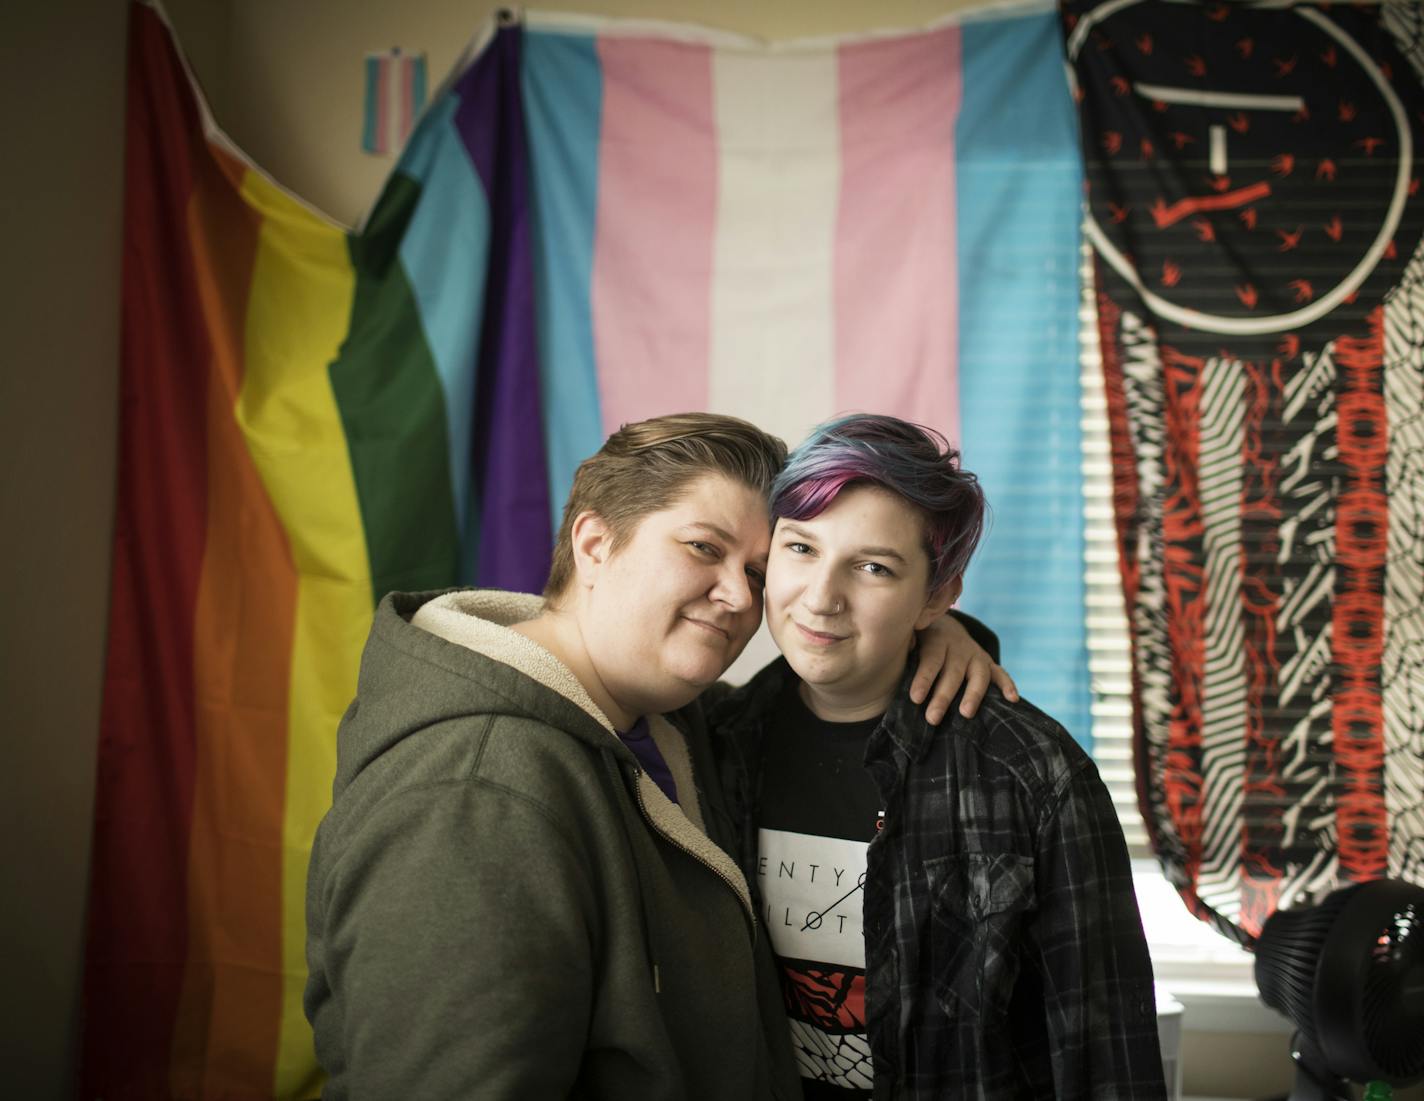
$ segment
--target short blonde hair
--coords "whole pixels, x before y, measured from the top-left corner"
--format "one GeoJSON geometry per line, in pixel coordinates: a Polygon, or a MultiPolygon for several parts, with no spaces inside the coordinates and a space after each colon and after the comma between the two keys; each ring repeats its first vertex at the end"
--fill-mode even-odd
{"type": "Polygon", "coordinates": [[[573,576],[572,525],[581,512],[594,512],[611,528],[614,552],[625,544],[645,516],[671,506],[690,483],[707,474],[720,474],[751,488],[766,498],[788,454],[784,442],[740,418],[710,413],[684,413],[658,417],[622,426],[596,453],[579,466],[564,511],[543,596],[555,605],[567,589],[573,576]]]}

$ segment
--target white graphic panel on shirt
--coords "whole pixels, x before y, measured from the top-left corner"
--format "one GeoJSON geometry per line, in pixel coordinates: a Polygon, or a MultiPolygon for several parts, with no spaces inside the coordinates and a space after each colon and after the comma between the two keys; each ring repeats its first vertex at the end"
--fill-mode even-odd
{"type": "Polygon", "coordinates": [[[863,895],[867,842],[764,829],[759,832],[758,884],[766,906],[765,921],[781,966],[784,1001],[790,1021],[793,1045],[801,1077],[853,1090],[869,1091],[874,1078],[865,1027],[865,996],[863,918],[863,895]]]}
{"type": "Polygon", "coordinates": [[[783,958],[864,968],[863,913],[863,884],[866,867],[867,842],[763,829],[759,831],[758,883],[767,907],[766,922],[776,954],[783,958]]]}

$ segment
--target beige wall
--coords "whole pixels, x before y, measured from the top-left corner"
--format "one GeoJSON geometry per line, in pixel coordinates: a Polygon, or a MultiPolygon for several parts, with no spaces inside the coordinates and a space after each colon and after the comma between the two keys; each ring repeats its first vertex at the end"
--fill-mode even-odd
{"type": "Polygon", "coordinates": [[[8,604],[0,634],[0,699],[7,763],[0,784],[0,972],[6,993],[0,1026],[0,1081],[8,1097],[57,1097],[73,1042],[107,582],[115,420],[124,8],[117,0],[76,0],[61,5],[26,4],[9,7],[0,43],[0,129],[6,163],[0,226],[5,262],[0,268],[0,330],[6,335],[0,377],[0,550],[8,604]]]}
{"type": "MultiPolygon", "coordinates": [[[[354,225],[372,203],[393,161],[361,154],[362,56],[367,51],[395,46],[426,51],[433,90],[498,5],[488,1],[424,0],[402,5],[321,0],[241,0],[232,4],[223,56],[195,56],[195,68],[212,96],[218,119],[231,138],[280,182],[343,224],[354,225]]],[[[835,34],[884,27],[919,27],[969,4],[964,0],[879,0],[874,4],[844,0],[565,0],[552,4],[528,4],[526,8],[689,22],[759,37],[777,39],[835,34]]],[[[168,5],[174,21],[186,38],[187,10],[203,0],[174,0],[168,5]]]]}
{"type": "MultiPolygon", "coordinates": [[[[11,603],[0,638],[0,691],[11,758],[0,785],[0,932],[7,992],[0,1071],[5,1095],[38,1100],[70,1096],[77,1026],[78,986],[113,504],[125,5],[121,0],[61,0],[14,6],[0,41],[0,124],[9,164],[0,228],[7,250],[0,299],[8,355],[0,374],[0,544],[11,603]]],[[[172,0],[169,11],[222,127],[275,178],[345,224],[360,219],[392,163],[359,153],[363,52],[396,45],[428,51],[432,85],[448,70],[494,4],[423,0],[403,5],[325,0],[172,0]]],[[[963,0],[800,0],[569,0],[557,8],[694,22],[768,38],[829,34],[886,26],[919,26],[964,5],[963,0]]],[[[1244,1095],[1282,1086],[1280,1036],[1188,1036],[1188,1092],[1244,1095]]]]}

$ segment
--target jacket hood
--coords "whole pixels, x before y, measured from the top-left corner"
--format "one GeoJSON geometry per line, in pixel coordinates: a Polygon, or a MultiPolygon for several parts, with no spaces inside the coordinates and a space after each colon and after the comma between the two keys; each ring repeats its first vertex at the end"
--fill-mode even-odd
{"type": "Polygon", "coordinates": [[[333,793],[339,793],[369,764],[414,732],[451,719],[481,715],[526,718],[555,726],[571,736],[632,762],[636,760],[569,669],[537,643],[509,629],[510,625],[536,617],[544,606],[541,597],[493,590],[458,590],[389,594],[379,603],[361,662],[356,696],[341,723],[338,735],[338,764],[333,793]]]}

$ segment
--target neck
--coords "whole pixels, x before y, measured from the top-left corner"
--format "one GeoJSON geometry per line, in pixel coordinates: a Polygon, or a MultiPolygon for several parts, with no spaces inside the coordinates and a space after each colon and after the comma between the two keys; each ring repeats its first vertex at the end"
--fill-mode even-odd
{"type": "Polygon", "coordinates": [[[538,643],[569,668],[593,701],[618,731],[628,731],[641,716],[630,712],[616,702],[599,677],[576,616],[568,610],[547,607],[537,618],[513,625],[511,629],[538,643]]]}
{"type": "Polygon", "coordinates": [[[800,686],[800,694],[803,701],[818,718],[830,722],[857,722],[877,717],[887,710],[894,695],[893,688],[888,691],[871,695],[862,690],[843,693],[838,693],[833,689],[823,689],[803,681],[800,686]]]}
{"type": "Polygon", "coordinates": [[[830,722],[858,722],[886,714],[900,686],[900,678],[905,668],[901,667],[887,671],[877,684],[831,685],[800,684],[800,696],[815,717],[830,722]]]}

